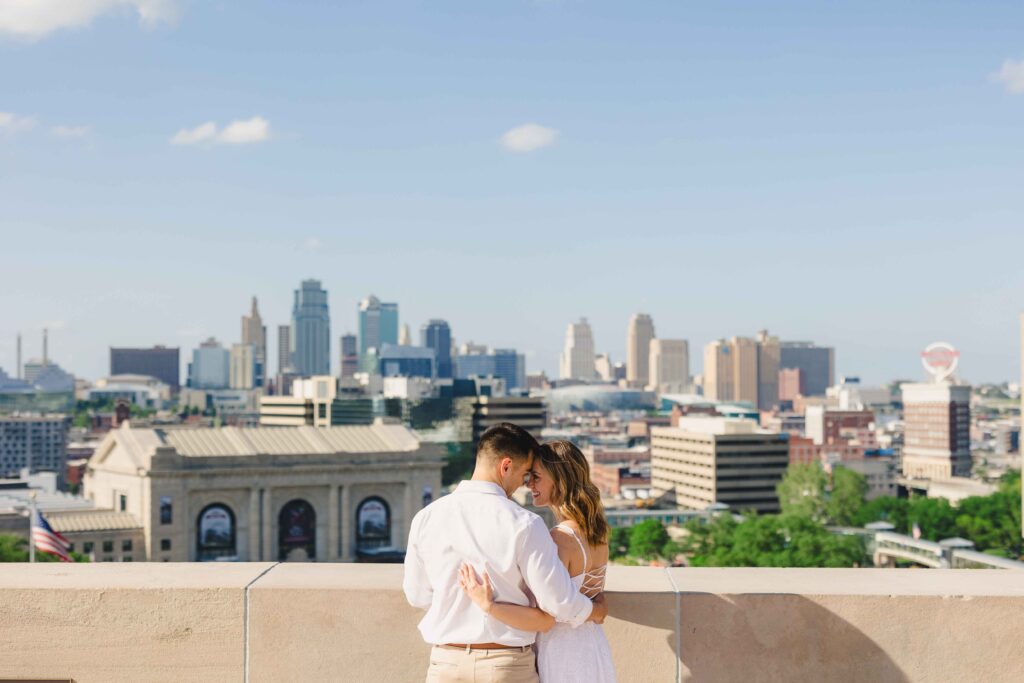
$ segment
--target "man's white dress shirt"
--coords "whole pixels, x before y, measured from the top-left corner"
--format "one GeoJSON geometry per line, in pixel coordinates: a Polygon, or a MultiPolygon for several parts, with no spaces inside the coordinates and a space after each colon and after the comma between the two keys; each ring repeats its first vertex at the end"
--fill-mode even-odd
{"type": "Polygon", "coordinates": [[[536,633],[512,628],[487,615],[475,605],[459,586],[458,572],[462,561],[470,562],[480,577],[487,570],[494,590],[494,601],[530,605],[527,589],[534,595],[537,606],[560,621],[577,626],[587,620],[593,608],[591,600],[579,592],[558,556],[556,547],[542,519],[506,497],[500,486],[489,482],[467,480],[460,483],[454,492],[435,501],[417,513],[412,522],[406,554],[403,587],[409,603],[428,611],[418,625],[424,640],[430,644],[494,642],[510,646],[530,645],[535,641],[536,633]]]}

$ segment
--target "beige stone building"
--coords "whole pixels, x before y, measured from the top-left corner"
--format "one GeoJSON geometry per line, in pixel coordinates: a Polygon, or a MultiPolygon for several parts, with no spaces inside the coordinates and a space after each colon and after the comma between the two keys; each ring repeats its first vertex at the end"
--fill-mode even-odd
{"type": "Polygon", "coordinates": [[[655,392],[662,393],[677,392],[682,393],[685,387],[689,382],[689,349],[687,340],[659,339],[654,339],[650,341],[648,387],[655,392]]]}
{"type": "Polygon", "coordinates": [[[626,378],[630,385],[642,388],[648,382],[650,371],[649,367],[650,347],[651,343],[655,336],[655,330],[653,321],[650,315],[643,313],[636,313],[629,320],[627,338],[626,378]]]}
{"type": "Polygon", "coordinates": [[[970,428],[970,401],[971,387],[966,385],[954,385],[948,382],[932,383],[904,383],[901,388],[904,411],[904,442],[902,458],[903,475],[910,478],[939,480],[954,477],[969,477],[971,473],[970,428]]]}
{"type": "Polygon", "coordinates": [[[789,448],[787,435],[759,429],[754,421],[741,419],[684,417],[679,419],[679,427],[655,427],[651,429],[651,481],[653,492],[686,509],[703,510],[716,503],[725,503],[738,512],[753,509],[760,513],[780,511],[776,489],[789,464],[789,448]]]}
{"type": "Polygon", "coordinates": [[[108,434],[91,459],[84,480],[84,494],[100,508],[133,516],[141,524],[141,538],[132,536],[132,561],[186,561],[225,560],[251,561],[310,560],[330,562],[401,556],[413,515],[440,493],[442,456],[437,446],[421,444],[405,426],[378,422],[368,426],[228,428],[188,430],[134,429],[128,423],[108,434]]]}

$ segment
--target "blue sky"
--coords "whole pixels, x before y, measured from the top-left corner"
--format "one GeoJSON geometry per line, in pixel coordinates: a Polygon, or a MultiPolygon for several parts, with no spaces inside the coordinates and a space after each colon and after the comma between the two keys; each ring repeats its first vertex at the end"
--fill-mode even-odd
{"type": "Polygon", "coordinates": [[[639,310],[653,315],[658,336],[691,340],[691,372],[700,373],[700,348],[713,338],[769,330],[785,339],[810,339],[837,347],[837,370],[874,382],[921,375],[917,352],[930,341],[947,340],[962,349],[961,374],[975,382],[1019,379],[1019,313],[1024,307],[1024,5],[1019,2],[646,2],[492,0],[488,2],[213,2],[162,0],[82,0],[71,14],[52,0],[4,0],[0,12],[0,365],[13,373],[16,331],[26,335],[26,355],[38,355],[40,328],[51,325],[51,356],[67,368],[91,379],[107,373],[107,346],[163,343],[189,349],[208,336],[237,342],[240,317],[257,294],[269,329],[289,319],[292,291],[307,276],[321,279],[330,293],[333,338],[355,327],[357,301],[371,292],[400,304],[401,319],[415,331],[428,317],[448,318],[457,340],[516,347],[527,353],[529,369],[555,373],[566,326],[583,314],[592,321],[598,349],[623,359],[628,317],[639,310]]]}

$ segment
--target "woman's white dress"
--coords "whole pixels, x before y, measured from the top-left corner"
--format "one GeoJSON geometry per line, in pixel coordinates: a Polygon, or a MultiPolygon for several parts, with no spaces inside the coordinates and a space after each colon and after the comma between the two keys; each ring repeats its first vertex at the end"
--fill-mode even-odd
{"type": "MultiPolygon", "coordinates": [[[[541,683],[615,683],[616,679],[609,646],[601,625],[591,622],[587,622],[574,629],[569,624],[557,623],[548,633],[538,633],[537,643],[539,679],[541,683]]],[[[571,578],[580,592],[592,598],[604,590],[607,564],[589,569],[571,578]]],[[[589,565],[586,546],[572,529],[562,524],[557,527],[571,534],[583,551],[585,569],[589,565]]]]}

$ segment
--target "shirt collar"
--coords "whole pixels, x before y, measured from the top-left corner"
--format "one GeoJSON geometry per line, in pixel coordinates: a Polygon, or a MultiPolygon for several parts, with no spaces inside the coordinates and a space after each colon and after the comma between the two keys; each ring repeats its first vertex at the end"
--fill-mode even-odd
{"type": "Polygon", "coordinates": [[[469,480],[463,480],[458,485],[456,489],[456,493],[478,493],[498,495],[507,498],[505,491],[498,485],[492,482],[469,480]]]}

